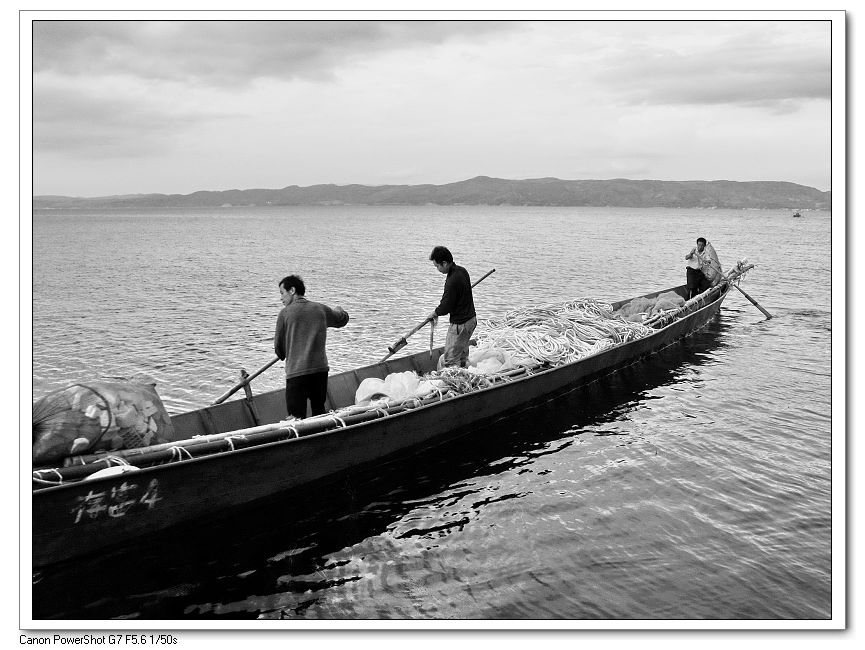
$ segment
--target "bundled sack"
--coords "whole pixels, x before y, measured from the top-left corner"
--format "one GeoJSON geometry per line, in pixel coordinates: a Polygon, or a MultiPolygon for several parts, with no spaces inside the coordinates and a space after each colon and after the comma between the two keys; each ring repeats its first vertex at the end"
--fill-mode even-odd
{"type": "Polygon", "coordinates": [[[661,294],[656,297],[652,313],[678,308],[685,304],[685,300],[680,295],[673,291],[669,291],[661,294]]]}
{"type": "Polygon", "coordinates": [[[722,276],[722,267],[718,256],[714,248],[711,243],[707,242],[702,255],[701,262],[701,268],[704,274],[713,287],[720,283],[722,276]]]}
{"type": "Polygon", "coordinates": [[[630,322],[642,322],[646,318],[658,312],[681,307],[685,301],[681,296],[672,291],[668,291],[653,298],[638,297],[630,301],[621,307],[615,314],[630,322]]]}
{"type": "Polygon", "coordinates": [[[504,349],[491,347],[479,347],[471,350],[468,357],[468,371],[481,374],[492,374],[509,370],[515,368],[518,362],[511,353],[504,349]]]}
{"type": "Polygon", "coordinates": [[[626,320],[637,322],[643,321],[643,316],[650,313],[655,304],[654,299],[639,297],[633,299],[624,305],[615,313],[626,320]]]}
{"type": "Polygon", "coordinates": [[[175,435],[172,422],[153,384],[96,382],[85,384],[75,384],[49,394],[36,401],[33,406],[33,463],[37,465],[56,462],[67,456],[91,452],[136,448],[173,441],[175,435]]]}
{"type": "Polygon", "coordinates": [[[384,380],[376,378],[366,378],[359,384],[355,397],[355,405],[365,406],[374,401],[384,399],[394,401],[398,401],[415,397],[424,397],[443,385],[441,381],[433,381],[422,379],[413,371],[389,373],[384,380]]]}

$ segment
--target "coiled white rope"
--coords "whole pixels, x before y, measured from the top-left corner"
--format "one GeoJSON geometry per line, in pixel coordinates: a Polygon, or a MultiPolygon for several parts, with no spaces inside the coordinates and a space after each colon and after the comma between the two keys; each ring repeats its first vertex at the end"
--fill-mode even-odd
{"type": "Polygon", "coordinates": [[[480,347],[500,348],[519,358],[527,357],[538,362],[556,365],[570,363],[620,344],[644,337],[652,333],[652,329],[613,315],[612,305],[590,298],[583,298],[563,303],[512,310],[500,318],[487,320],[476,338],[480,347]]]}

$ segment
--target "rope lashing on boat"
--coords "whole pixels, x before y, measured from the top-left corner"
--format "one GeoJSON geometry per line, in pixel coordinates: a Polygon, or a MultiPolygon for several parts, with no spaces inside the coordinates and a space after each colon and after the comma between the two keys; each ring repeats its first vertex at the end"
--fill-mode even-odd
{"type": "Polygon", "coordinates": [[[224,441],[227,442],[228,446],[231,451],[234,451],[235,449],[234,441],[237,440],[238,442],[242,441],[246,442],[249,439],[244,435],[231,435],[224,438],[224,441]]]}
{"type": "Polygon", "coordinates": [[[186,455],[186,459],[192,459],[193,457],[191,453],[185,447],[179,446],[174,446],[169,449],[171,457],[167,462],[175,462],[179,461],[184,460],[184,454],[186,455]]]}
{"type": "Polygon", "coordinates": [[[221,440],[225,441],[224,442],[228,443],[228,447],[229,451],[235,451],[234,441],[236,440],[239,442],[246,442],[250,439],[243,435],[238,436],[227,436],[221,440]]]}
{"type": "Polygon", "coordinates": [[[33,479],[35,482],[49,485],[58,485],[64,483],[64,476],[55,468],[49,468],[51,469],[35,470],[33,472],[33,479]],[[49,480],[42,477],[43,472],[53,473],[56,477],[56,480],[49,480]]]}
{"type": "MultiPolygon", "coordinates": [[[[60,484],[64,482],[64,478],[61,472],[56,468],[49,468],[51,469],[33,470],[33,480],[39,483],[54,485],[60,484]],[[47,472],[55,474],[58,480],[47,480],[42,478],[41,472],[47,472]]],[[[114,466],[132,466],[129,462],[123,458],[115,455],[104,455],[98,462],[105,465],[102,469],[114,466]]]]}

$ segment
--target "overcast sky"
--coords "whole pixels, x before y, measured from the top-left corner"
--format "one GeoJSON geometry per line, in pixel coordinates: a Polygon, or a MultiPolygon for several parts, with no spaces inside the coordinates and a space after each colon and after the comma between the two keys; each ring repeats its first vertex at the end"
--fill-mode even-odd
{"type": "Polygon", "coordinates": [[[90,196],[132,193],[189,193],[199,190],[271,188],[322,183],[401,184],[448,183],[480,175],[516,179],[552,176],[565,179],[758,180],[790,181],[826,190],[830,188],[830,23],[826,21],[623,21],[457,22],[151,21],[35,21],[33,33],[33,193],[90,196]]]}

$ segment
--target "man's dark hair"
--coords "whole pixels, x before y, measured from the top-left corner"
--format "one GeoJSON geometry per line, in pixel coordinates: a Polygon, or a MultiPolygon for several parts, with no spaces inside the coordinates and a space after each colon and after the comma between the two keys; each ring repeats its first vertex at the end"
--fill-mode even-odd
{"type": "Polygon", "coordinates": [[[706,244],[707,242],[706,238],[700,237],[695,241],[698,243],[703,242],[701,243],[706,244]]]}
{"type": "Polygon", "coordinates": [[[453,263],[453,257],[449,249],[443,246],[435,246],[429,258],[432,261],[438,264],[445,262],[449,263],[453,263]]]}
{"type": "Polygon", "coordinates": [[[287,292],[290,288],[294,287],[297,295],[305,296],[305,284],[301,277],[297,275],[289,275],[281,280],[278,285],[284,287],[287,292]]]}

